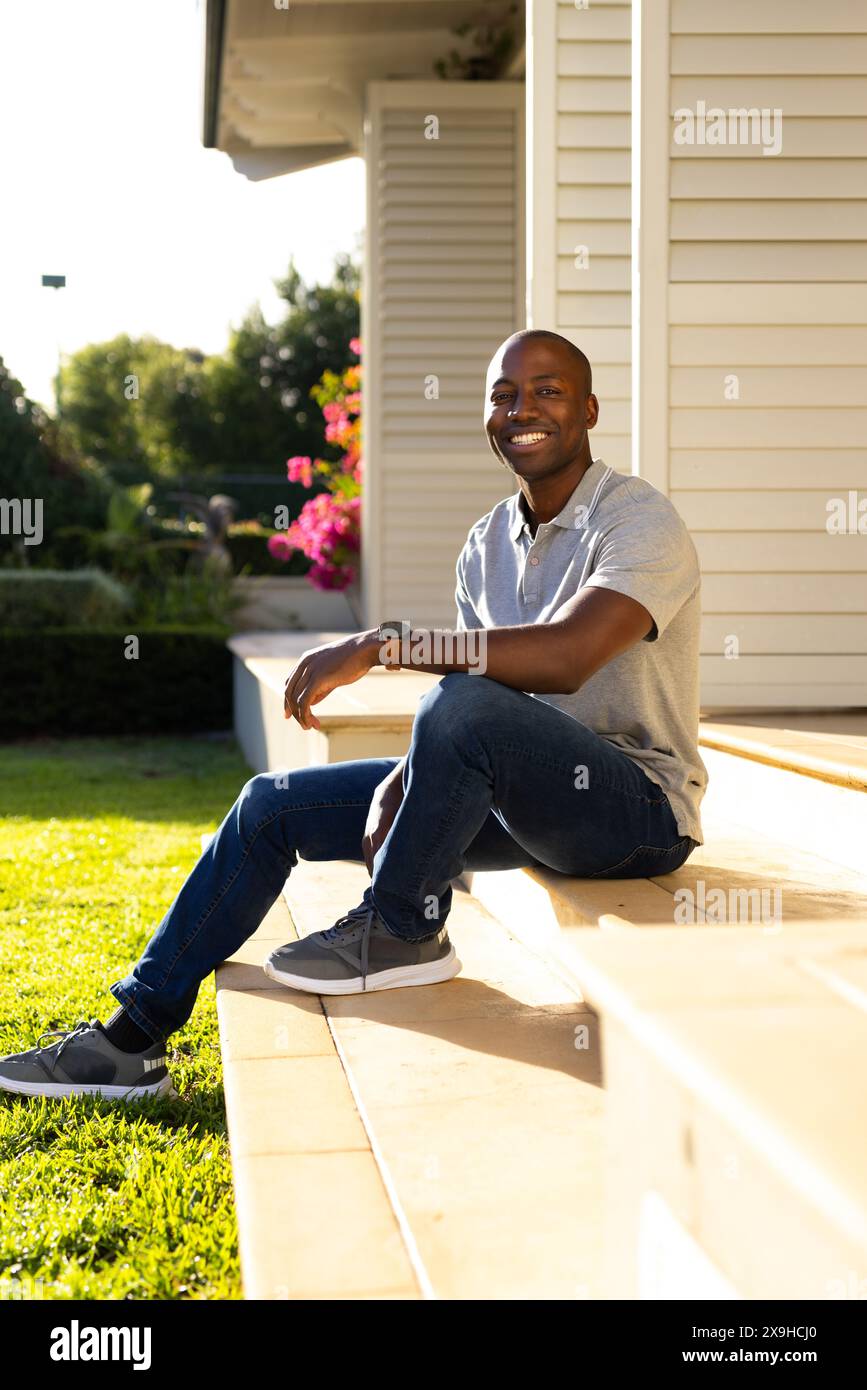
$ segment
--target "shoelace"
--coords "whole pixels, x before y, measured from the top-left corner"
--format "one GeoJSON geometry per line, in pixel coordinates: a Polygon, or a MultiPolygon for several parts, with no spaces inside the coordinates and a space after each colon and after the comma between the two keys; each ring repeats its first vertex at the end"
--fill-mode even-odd
{"type": "Polygon", "coordinates": [[[51,1059],[52,1067],[56,1066],[66,1046],[75,1038],[80,1038],[84,1032],[92,1030],[93,1025],[90,1021],[84,1020],[78,1023],[73,1030],[61,1029],[49,1030],[40,1035],[37,1043],[41,1047],[43,1038],[61,1035],[61,1042],[50,1045],[43,1049],[44,1054],[53,1052],[51,1059]]]}
{"type": "Polygon", "coordinates": [[[360,962],[363,989],[366,989],[366,982],[368,967],[370,933],[376,910],[363,903],[341,917],[336,924],[322,933],[323,940],[333,943],[337,942],[347,928],[362,926],[360,962]]]}

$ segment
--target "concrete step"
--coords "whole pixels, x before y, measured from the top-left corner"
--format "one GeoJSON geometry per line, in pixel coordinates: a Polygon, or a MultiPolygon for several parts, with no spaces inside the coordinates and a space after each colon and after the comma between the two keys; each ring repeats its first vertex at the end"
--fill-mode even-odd
{"type": "Polygon", "coordinates": [[[704,805],[706,814],[760,833],[772,832],[778,840],[861,872],[867,872],[867,740],[861,731],[864,722],[857,716],[781,718],[780,725],[702,722],[700,733],[701,750],[710,778],[704,805]]]}
{"type": "Polygon", "coordinates": [[[867,710],[863,711],[802,713],[732,717],[722,720],[702,720],[700,741],[706,746],[856,790],[867,790],[867,710]]]}
{"type": "Polygon", "coordinates": [[[217,1004],[244,1293],[249,1299],[419,1298],[420,1282],[319,999],[291,993],[266,977],[260,965],[270,950],[295,936],[285,901],[279,900],[253,938],[216,972],[217,1004]]]}
{"type": "Polygon", "coordinates": [[[610,1130],[610,1183],[618,1198],[607,1209],[605,1288],[610,1296],[630,1298],[864,1299],[867,1295],[867,1170],[863,1164],[867,1105],[859,1061],[867,1045],[867,936],[864,923],[797,922],[776,935],[739,927],[584,933],[573,942],[572,973],[602,1017],[603,1056],[610,1130]]]}
{"type": "Polygon", "coordinates": [[[867,925],[867,876],[792,846],[772,836],[709,816],[705,817],[706,841],[677,872],[653,879],[599,880],[576,879],[542,868],[464,874],[463,882],[476,898],[523,943],[561,971],[580,988],[580,983],[572,976],[570,947],[591,927],[614,928],[685,927],[720,924],[752,926],[766,934],[779,932],[802,920],[867,925]]]}
{"type": "MultiPolygon", "coordinates": [[[[819,1298],[867,1296],[867,1188],[861,1163],[867,1115],[857,1058],[867,1041],[867,880],[861,873],[753,829],[718,820],[705,816],[707,841],[678,872],[653,880],[587,881],[539,870],[465,876],[469,887],[498,919],[551,966],[600,1014],[609,1121],[604,1296],[620,1298],[819,1298]]],[[[737,776],[742,760],[729,756],[726,776],[737,776]]]]}
{"type": "MultiPolygon", "coordinates": [[[[261,961],[275,942],[328,925],[361,897],[367,873],[357,864],[299,864],[286,888],[295,926],[279,903],[255,936],[216,976],[245,1285],[249,1297],[562,1297],[689,1296],[777,1295],[777,1266],[767,1260],[745,1269],[741,1246],[720,1247],[682,1214],[721,1170],[749,1173],[748,1202],[778,1205],[811,1240],[786,1246],[834,1289],[861,1268],[854,1251],[816,1221],[810,1193],[843,1179],[822,1172],[811,1149],[804,1211],[789,1203],[790,1173],[808,1161],[796,1146],[817,1140],[809,1126],[792,1136],[788,1150],[770,1140],[773,1096],[796,1096],[803,1081],[803,1049],[787,1054],[799,1025],[810,1038],[809,1019],[825,1029],[808,1080],[821,1095],[824,1065],[841,1069],[835,1041],[842,1004],[867,986],[846,975],[867,927],[866,885],[852,872],[730,827],[715,828],[696,862],[661,880],[594,883],[531,871],[473,877],[489,909],[458,891],[449,929],[466,968],[448,985],[320,1001],[285,990],[262,974],[261,961]],[[786,883],[782,920],[750,925],[673,927],[673,903],[678,884],[699,897],[699,879],[722,885],[745,866],[750,884],[767,874],[786,883]],[[673,1170],[685,1185],[677,1198],[653,1176],[671,1162],[671,1124],[681,1124],[684,1101],[673,1109],[645,1030],[630,1025],[650,1001],[655,1014],[678,1016],[678,1075],[698,1077],[687,1105],[703,1144],[673,1170]],[[715,1099],[730,1083],[711,1074],[727,1050],[712,1054],[702,1019],[719,1016],[734,1032],[760,1022],[738,1054],[745,1085],[751,1073],[765,1078],[746,1136],[713,1126],[715,1099]],[[641,1135],[627,1130],[636,1113],[635,1077],[662,1100],[643,1110],[641,1135]],[[612,1133],[605,1139],[597,1013],[601,1016],[612,1133]],[[802,943],[811,961],[795,970],[776,942],[802,943]]],[[[861,1113],[834,1082],[830,1112],[819,1111],[831,1137],[827,1160],[844,1141],[838,1108],[861,1113]]],[[[859,1198],[849,1186],[845,1209],[850,1229],[859,1198]]],[[[818,1276],[785,1287],[816,1290],[818,1276]]]]}
{"type": "MultiPolygon", "coordinates": [[[[375,1163],[377,1241],[391,1263],[343,1282],[349,1297],[363,1284],[377,1297],[863,1297],[867,1287],[867,1198],[857,1165],[867,1121],[853,1060],[864,1045],[867,804],[863,736],[851,724],[773,729],[757,718],[755,725],[703,724],[700,741],[712,779],[704,808],[706,842],[677,873],[654,880],[587,881],[540,870],[468,875],[450,925],[468,972],[446,986],[325,1002],[322,1015],[368,1145],[361,1149],[351,1112],[276,1139],[280,1146],[305,1144],[314,1201],[327,1207],[324,1160],[332,1132],[356,1163],[375,1163]],[[590,1006],[600,1012],[611,1126],[605,1160],[598,1031],[590,1006]],[[563,1023],[589,1046],[564,1057],[563,1023]]],[[[257,769],[406,751],[417,698],[438,678],[377,672],[323,703],[323,734],[305,735],[281,719],[285,653],[238,656],[239,679],[255,683],[260,714],[244,750],[257,769]]],[[[267,1285],[323,1294],[319,1264],[307,1267],[294,1250],[261,1257],[274,1227],[307,1230],[290,1194],[274,1222],[260,1180],[280,1170],[281,1154],[259,1154],[279,1161],[243,1178],[238,1200],[246,1230],[245,1279],[255,1289],[262,1265],[267,1285]]],[[[359,865],[301,866],[288,896],[302,933],[326,925],[360,898],[366,875],[359,865]]],[[[230,1132],[260,1129],[271,1100],[240,1101],[252,1083],[239,1073],[231,1085],[230,1132]]],[[[293,1094],[288,1056],[277,1067],[276,1094],[293,1094]]],[[[264,977],[252,976],[241,991],[258,996],[264,977]]],[[[228,1022],[227,1044],[249,1024],[228,1022]]],[[[306,1025],[292,1021],[289,1037],[301,1036],[306,1025]]],[[[239,1167],[251,1162],[240,1139],[239,1167]]]]}
{"type": "Polygon", "coordinates": [[[368,757],[402,756],[409,746],[413,717],[419,698],[440,678],[420,672],[389,672],[377,666],[357,683],[338,689],[315,707],[321,730],[303,731],[295,721],[283,718],[283,695],[286,678],[305,650],[347,635],[339,632],[296,632],[282,633],[265,632],[237,634],[227,643],[233,654],[235,732],[245,758],[255,773],[282,768],[296,768],[368,757]]]}
{"type": "MultiPolygon", "coordinates": [[[[285,989],[263,975],[260,963],[273,945],[294,935],[284,904],[277,906],[239,953],[217,970],[217,994],[245,1294],[254,1298],[597,1298],[602,1288],[603,1114],[597,1021],[573,990],[515,940],[466,893],[457,892],[449,929],[464,966],[462,975],[444,985],[320,1000],[285,989]]],[[[367,877],[362,865],[299,863],[285,890],[295,928],[302,934],[328,925],[360,899],[367,877]]]]}

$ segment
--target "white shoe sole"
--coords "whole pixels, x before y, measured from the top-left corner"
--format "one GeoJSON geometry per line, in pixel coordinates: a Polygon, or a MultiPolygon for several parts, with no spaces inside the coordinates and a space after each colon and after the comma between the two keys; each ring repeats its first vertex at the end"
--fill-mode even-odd
{"type": "Polygon", "coordinates": [[[448,955],[436,961],[421,965],[400,967],[368,974],[365,987],[360,977],[348,980],[321,980],[292,974],[277,968],[272,964],[270,956],[265,961],[263,967],[265,975],[277,982],[293,989],[319,995],[348,995],[445,982],[458,974],[462,966],[452,945],[448,955]]]}
{"type": "Polygon", "coordinates": [[[104,1085],[93,1085],[65,1083],[17,1082],[5,1077],[0,1076],[0,1090],[28,1096],[43,1096],[60,1099],[75,1095],[97,1095],[109,1099],[135,1099],[147,1096],[160,1096],[168,1093],[176,1097],[171,1077],[167,1076],[153,1086],[127,1087],[104,1085]]]}

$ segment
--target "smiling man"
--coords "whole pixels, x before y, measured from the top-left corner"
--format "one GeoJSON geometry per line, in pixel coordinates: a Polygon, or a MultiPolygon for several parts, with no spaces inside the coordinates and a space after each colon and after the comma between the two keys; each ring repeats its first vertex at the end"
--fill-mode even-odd
{"type": "Polygon", "coordinates": [[[457,561],[457,627],[453,633],[417,633],[407,618],[305,652],[286,682],[285,713],[306,729],[319,727],[314,708],[331,690],[359,679],[376,664],[411,665],[443,676],[419,703],[407,757],[368,759],[254,777],[247,783],[131,972],[110,988],[121,1006],[107,1023],[82,1023],[50,1045],[0,1060],[0,1087],[28,1094],[140,1095],[168,1090],[164,1040],[190,1018],[200,982],[255,931],[299,858],[314,860],[364,859],[372,878],[362,901],[332,926],[272,951],[263,965],[268,976],[292,988],[323,995],[445,982],[461,969],[446,929],[454,879],[463,871],[545,865],[570,875],[600,879],[660,875],[678,868],[702,839],[699,809],[707,778],[698,750],[699,573],[695,549],[675,509],[663,495],[639,478],[617,474],[590,453],[589,435],[600,413],[587,359],[573,344],[553,332],[523,331],[506,340],[486,373],[485,426],[492,454],[519,486],[473,527],[457,561]],[[398,625],[404,641],[386,640],[398,625]]]}

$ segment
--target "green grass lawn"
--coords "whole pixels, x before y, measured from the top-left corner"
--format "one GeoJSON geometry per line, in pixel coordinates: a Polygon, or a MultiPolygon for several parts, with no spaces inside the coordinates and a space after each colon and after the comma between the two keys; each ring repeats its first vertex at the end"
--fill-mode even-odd
{"type": "MultiPolygon", "coordinates": [[[[117,1006],[107,986],[126,974],[199,855],[200,834],[216,827],[250,773],[232,741],[217,738],[117,738],[42,742],[0,747],[0,1054],[32,1046],[41,1032],[99,1016],[104,1022],[117,1006]]],[[[118,1104],[88,1096],[53,1102],[0,1094],[0,1284],[6,1297],[83,1298],[238,1298],[240,1277],[212,976],[202,987],[192,1019],[169,1040],[169,1065],[179,1097],[118,1104]]]]}

